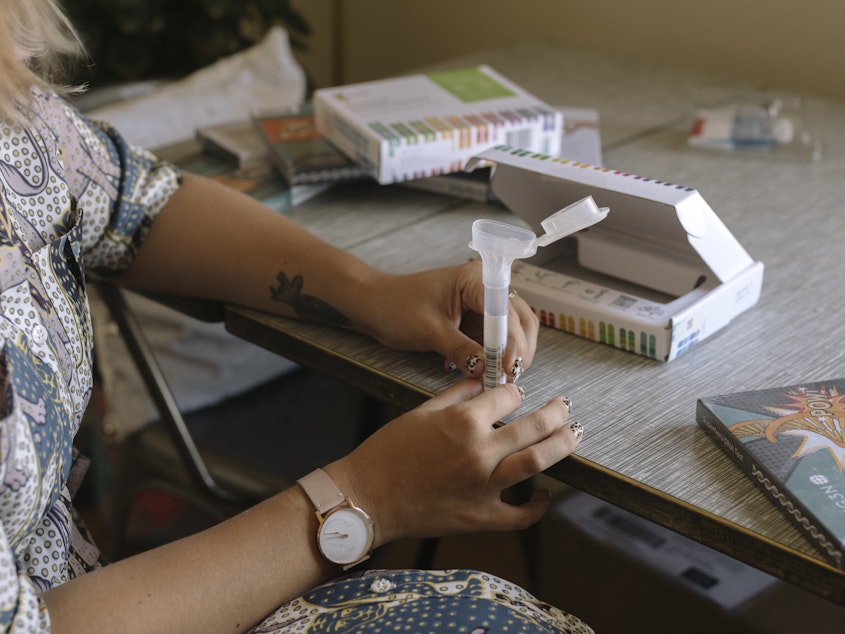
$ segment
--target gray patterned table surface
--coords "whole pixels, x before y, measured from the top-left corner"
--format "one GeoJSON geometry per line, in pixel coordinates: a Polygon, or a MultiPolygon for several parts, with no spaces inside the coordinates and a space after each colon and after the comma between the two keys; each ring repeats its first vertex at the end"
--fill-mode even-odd
{"type": "MultiPolygon", "coordinates": [[[[703,396],[845,376],[845,301],[843,251],[845,236],[845,103],[806,99],[807,112],[825,143],[825,155],[817,162],[705,153],[685,145],[694,103],[702,98],[718,99],[751,86],[656,64],[629,61],[548,44],[533,44],[475,54],[443,65],[454,66],[486,62],[551,104],[596,108],[600,112],[605,166],[696,188],[753,257],[766,265],[761,301],[711,338],[669,363],[660,363],[544,327],[540,336],[538,356],[521,382],[527,393],[524,409],[533,408],[559,393],[570,397],[587,434],[576,455],[551,468],[549,474],[841,604],[845,604],[845,574],[824,562],[818,550],[795,529],[695,424],[695,399],[703,396]]],[[[472,220],[484,216],[519,223],[506,209],[368,183],[337,187],[289,215],[328,241],[349,250],[377,266],[394,271],[409,271],[466,260],[473,253],[467,248],[472,220]]],[[[229,307],[226,318],[232,332],[353,383],[398,406],[409,407],[455,381],[436,356],[388,351],[364,337],[229,307]]]]}

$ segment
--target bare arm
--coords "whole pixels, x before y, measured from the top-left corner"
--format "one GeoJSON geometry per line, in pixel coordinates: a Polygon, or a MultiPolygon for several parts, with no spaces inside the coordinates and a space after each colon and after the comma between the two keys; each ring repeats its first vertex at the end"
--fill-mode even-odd
{"type": "Polygon", "coordinates": [[[105,632],[241,632],[253,625],[276,606],[315,585],[331,571],[316,553],[315,538],[317,521],[310,503],[298,487],[294,487],[231,519],[201,533],[109,565],[51,590],[43,595],[49,610],[53,632],[105,632]]]}
{"type": "MultiPolygon", "coordinates": [[[[407,275],[394,275],[378,271],[355,257],[320,240],[291,221],[238,191],[188,173],[184,182],[153,225],[129,271],[122,276],[122,282],[135,288],[217,299],[285,315],[355,329],[393,348],[439,352],[450,363],[467,374],[466,360],[473,355],[483,359],[483,350],[473,329],[472,317],[483,315],[483,287],[480,281],[480,263],[471,263],[407,275]],[[401,323],[394,319],[395,314],[405,315],[401,323]]],[[[527,368],[533,359],[539,323],[535,315],[520,298],[512,299],[505,362],[509,367],[519,355],[527,368]]],[[[476,366],[475,377],[483,371],[483,363],[476,366]]]]}
{"type": "Polygon", "coordinates": [[[360,297],[379,272],[358,259],[325,243],[288,219],[236,190],[192,174],[186,174],[182,185],[165,207],[150,231],[129,271],[122,276],[122,281],[133,287],[191,296],[212,298],[282,314],[347,326],[367,332],[369,328],[360,315],[360,297]],[[287,284],[278,279],[283,275],[287,284]]]}

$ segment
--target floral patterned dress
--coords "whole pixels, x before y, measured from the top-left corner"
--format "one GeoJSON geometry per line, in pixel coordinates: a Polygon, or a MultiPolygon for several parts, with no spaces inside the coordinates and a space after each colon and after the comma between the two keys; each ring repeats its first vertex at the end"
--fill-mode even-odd
{"type": "MultiPolygon", "coordinates": [[[[72,446],[91,392],[93,340],[85,286],[85,272],[109,277],[126,269],[159,212],[180,185],[180,171],[145,151],[128,145],[111,127],[88,120],[56,94],[37,92],[26,113],[28,126],[0,119],[0,412],[0,632],[42,632],[50,630],[49,615],[39,594],[101,565],[98,549],[77,523],[71,500],[84,472],[84,461],[72,446]]],[[[532,597],[525,591],[491,575],[467,571],[408,571],[369,571],[334,580],[283,606],[254,628],[254,632],[388,631],[543,632],[591,632],[578,620],[532,597]]]]}

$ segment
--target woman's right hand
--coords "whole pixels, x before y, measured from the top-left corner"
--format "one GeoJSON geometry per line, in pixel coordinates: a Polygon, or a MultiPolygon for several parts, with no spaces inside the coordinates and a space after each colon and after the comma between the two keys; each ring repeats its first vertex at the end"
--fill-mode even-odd
{"type": "Polygon", "coordinates": [[[581,425],[567,421],[570,403],[564,398],[554,398],[544,406],[502,426],[494,427],[495,423],[521,405],[522,396],[516,386],[509,384],[485,391],[477,379],[465,379],[381,428],[346,457],[327,466],[326,470],[344,492],[373,518],[376,529],[376,546],[403,537],[427,537],[488,530],[520,530],[537,521],[548,508],[548,492],[537,490],[525,504],[511,505],[501,499],[504,490],[537,474],[570,454],[581,439],[581,425]]]}

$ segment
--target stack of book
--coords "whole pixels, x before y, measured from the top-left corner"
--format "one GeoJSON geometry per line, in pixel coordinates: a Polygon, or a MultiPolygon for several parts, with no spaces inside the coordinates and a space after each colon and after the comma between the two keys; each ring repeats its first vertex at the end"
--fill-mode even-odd
{"type": "Polygon", "coordinates": [[[248,120],[231,122],[197,128],[195,135],[201,150],[175,161],[181,168],[226,183],[258,199],[280,212],[303,203],[328,189],[335,183],[366,178],[365,172],[350,159],[346,157],[316,131],[310,104],[304,104],[299,108],[274,111],[259,111],[252,113],[248,120]]]}
{"type": "Polygon", "coordinates": [[[256,131],[275,166],[290,184],[337,182],[362,179],[366,177],[365,171],[352,160],[343,154],[317,130],[310,104],[304,104],[296,111],[258,112],[253,114],[252,119],[256,131]]]}
{"type": "Polygon", "coordinates": [[[173,163],[185,171],[201,175],[239,190],[258,200],[278,212],[283,212],[304,203],[327,190],[332,183],[311,183],[291,186],[269,162],[260,162],[253,158],[246,158],[241,164],[218,150],[209,151],[203,147],[173,159],[173,163]]]}

